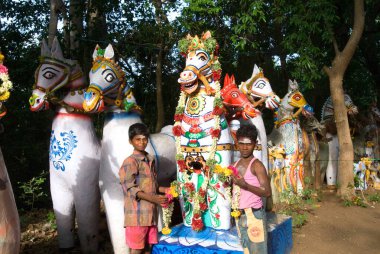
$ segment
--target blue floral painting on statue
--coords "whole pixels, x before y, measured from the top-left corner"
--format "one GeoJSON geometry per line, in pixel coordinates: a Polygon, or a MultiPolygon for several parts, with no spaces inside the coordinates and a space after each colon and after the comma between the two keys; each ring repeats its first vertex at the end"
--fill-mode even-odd
{"type": "Polygon", "coordinates": [[[60,132],[57,138],[53,129],[51,133],[50,144],[50,149],[49,158],[51,162],[52,162],[55,169],[58,170],[65,171],[65,161],[70,161],[72,153],[77,146],[78,141],[76,136],[72,130],[71,130],[67,132],[60,132]]]}

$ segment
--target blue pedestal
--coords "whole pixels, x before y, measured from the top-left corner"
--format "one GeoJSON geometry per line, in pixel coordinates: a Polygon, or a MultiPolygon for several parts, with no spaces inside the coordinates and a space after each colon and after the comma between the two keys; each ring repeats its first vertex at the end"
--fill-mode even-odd
{"type": "MultiPolygon", "coordinates": [[[[170,235],[164,235],[160,234],[159,243],[153,246],[152,254],[167,254],[185,254],[189,253],[194,254],[242,254],[243,252],[235,227],[229,230],[216,230],[209,228],[207,228],[201,232],[197,233],[182,224],[172,227],[172,231],[170,235]]],[[[289,254],[292,248],[292,224],[291,217],[272,213],[267,213],[268,243],[268,250],[270,254],[289,254]]]]}

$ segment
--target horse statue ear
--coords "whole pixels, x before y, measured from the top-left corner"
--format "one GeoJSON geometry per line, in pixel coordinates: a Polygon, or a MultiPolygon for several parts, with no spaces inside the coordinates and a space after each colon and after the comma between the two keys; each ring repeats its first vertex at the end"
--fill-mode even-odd
{"type": "Polygon", "coordinates": [[[97,44],[94,50],[92,56],[94,61],[97,57],[98,55],[98,49],[101,47],[97,44]]]}
{"type": "Polygon", "coordinates": [[[57,59],[63,60],[64,59],[63,55],[62,50],[58,41],[57,37],[54,37],[53,44],[52,43],[51,53],[52,57],[56,58],[57,59]]]}
{"type": "Polygon", "coordinates": [[[48,57],[51,55],[49,46],[48,45],[45,39],[42,39],[41,44],[41,56],[48,57]]]}
{"type": "Polygon", "coordinates": [[[230,83],[232,84],[236,84],[234,75],[232,74],[230,78],[230,83]]]}
{"type": "Polygon", "coordinates": [[[259,67],[255,64],[254,67],[252,75],[252,77],[256,76],[260,71],[259,67]]]}
{"type": "Polygon", "coordinates": [[[224,78],[224,87],[227,87],[230,82],[230,78],[228,74],[227,72],[224,78]]]}
{"type": "Polygon", "coordinates": [[[105,50],[104,57],[108,59],[113,59],[114,55],[114,51],[112,46],[110,43],[105,50]]]}
{"type": "Polygon", "coordinates": [[[202,39],[204,40],[208,39],[212,37],[211,33],[209,30],[207,31],[203,34],[202,39]]]}
{"type": "Polygon", "coordinates": [[[297,81],[293,80],[295,81],[293,81],[289,79],[288,92],[295,91],[299,89],[299,87],[297,81]]]}

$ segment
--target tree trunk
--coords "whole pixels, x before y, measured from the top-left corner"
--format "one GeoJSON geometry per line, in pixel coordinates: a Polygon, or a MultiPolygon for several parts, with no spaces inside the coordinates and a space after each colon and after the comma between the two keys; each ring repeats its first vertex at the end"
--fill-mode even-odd
{"type": "Polygon", "coordinates": [[[347,112],[344,102],[343,80],[344,74],[359,42],[364,28],[364,5],[363,0],[354,0],[355,5],[354,24],[352,33],[343,51],[339,51],[336,41],[334,39],[335,58],[333,59],[331,67],[324,67],[324,70],[329,78],[331,95],[334,108],[334,115],[337,128],[340,151],[339,157],[337,178],[338,186],[338,195],[344,198],[353,194],[353,189],[352,187],[354,179],[353,168],[353,160],[354,156],[348,121],[347,112]]]}
{"type": "Polygon", "coordinates": [[[152,0],[153,4],[155,8],[155,17],[158,28],[161,33],[161,39],[159,45],[159,51],[157,55],[156,64],[156,90],[157,116],[156,129],[155,127],[156,132],[160,132],[164,124],[164,120],[165,116],[162,91],[162,73],[164,58],[165,54],[164,53],[165,48],[164,43],[164,37],[170,39],[170,33],[165,35],[162,33],[164,29],[163,28],[164,23],[169,24],[167,16],[163,13],[162,6],[162,0],[152,0]]]}
{"type": "Polygon", "coordinates": [[[157,117],[156,128],[156,132],[160,132],[164,124],[164,109],[162,91],[162,69],[164,57],[163,46],[161,43],[159,51],[157,55],[156,70],[156,89],[157,109],[157,117]]]}
{"type": "Polygon", "coordinates": [[[70,57],[71,59],[82,60],[82,58],[80,55],[81,50],[80,39],[83,33],[83,15],[82,10],[83,12],[82,1],[80,0],[71,0],[70,3],[70,57]]]}
{"type": "Polygon", "coordinates": [[[57,32],[57,28],[58,18],[59,13],[65,13],[65,6],[62,0],[51,0],[50,3],[50,19],[49,24],[48,39],[48,43],[49,47],[51,47],[55,36],[56,36],[57,32]]]}

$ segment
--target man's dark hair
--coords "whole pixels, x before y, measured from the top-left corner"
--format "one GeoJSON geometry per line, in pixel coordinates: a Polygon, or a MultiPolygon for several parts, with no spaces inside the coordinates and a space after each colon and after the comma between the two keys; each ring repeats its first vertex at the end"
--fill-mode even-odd
{"type": "Polygon", "coordinates": [[[256,142],[258,134],[257,129],[254,125],[243,125],[237,130],[236,135],[237,139],[244,137],[251,139],[251,141],[256,142]]]}
{"type": "Polygon", "coordinates": [[[132,140],[135,136],[139,135],[143,135],[149,138],[149,130],[147,126],[145,124],[141,123],[136,123],[132,125],[129,128],[128,135],[129,133],[129,139],[132,140]]]}

